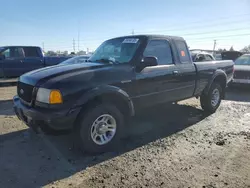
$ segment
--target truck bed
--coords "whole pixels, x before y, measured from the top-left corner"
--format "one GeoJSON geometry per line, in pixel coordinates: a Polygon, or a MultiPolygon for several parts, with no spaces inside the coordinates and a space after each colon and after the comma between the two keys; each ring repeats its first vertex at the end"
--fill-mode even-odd
{"type": "Polygon", "coordinates": [[[197,72],[197,85],[196,89],[195,94],[198,94],[202,92],[216,71],[220,71],[221,70],[225,72],[227,76],[227,83],[228,83],[232,80],[233,76],[233,70],[234,64],[232,60],[223,60],[219,61],[214,61],[198,62],[194,62],[197,72]]]}

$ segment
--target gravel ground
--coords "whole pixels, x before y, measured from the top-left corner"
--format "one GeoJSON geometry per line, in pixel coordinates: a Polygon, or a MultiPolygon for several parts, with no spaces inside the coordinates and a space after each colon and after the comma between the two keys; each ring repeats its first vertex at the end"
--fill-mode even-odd
{"type": "Polygon", "coordinates": [[[58,136],[47,136],[42,134],[36,135],[13,115],[11,100],[16,91],[16,87],[0,87],[0,187],[16,187],[20,188],[39,187],[43,186],[52,188],[63,187],[136,187],[197,187],[204,188],[227,187],[246,187],[250,188],[250,91],[232,90],[228,92],[226,100],[222,102],[221,106],[215,114],[206,117],[200,108],[198,100],[194,99],[182,101],[175,105],[164,105],[145,110],[136,116],[128,125],[119,151],[94,156],[83,153],[72,144],[72,139],[70,134],[58,136]]]}

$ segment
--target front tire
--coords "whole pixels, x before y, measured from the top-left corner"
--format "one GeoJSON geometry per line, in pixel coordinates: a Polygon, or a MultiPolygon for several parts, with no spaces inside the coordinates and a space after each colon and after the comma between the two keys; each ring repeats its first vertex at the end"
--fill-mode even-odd
{"type": "Polygon", "coordinates": [[[109,151],[115,149],[116,146],[119,145],[119,142],[124,122],[124,118],[120,111],[114,105],[110,104],[101,104],[97,106],[81,113],[75,132],[76,144],[80,146],[83,150],[89,153],[99,153],[109,151]]]}
{"type": "Polygon", "coordinates": [[[201,106],[205,112],[210,113],[214,113],[218,108],[221,102],[222,98],[222,90],[221,85],[217,83],[213,83],[211,86],[209,91],[208,94],[204,94],[204,93],[201,95],[200,100],[201,106]]]}

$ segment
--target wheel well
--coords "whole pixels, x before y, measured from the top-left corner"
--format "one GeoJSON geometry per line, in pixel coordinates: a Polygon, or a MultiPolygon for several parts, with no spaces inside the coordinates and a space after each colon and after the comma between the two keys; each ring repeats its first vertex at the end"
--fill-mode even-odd
{"type": "Polygon", "coordinates": [[[114,105],[120,110],[122,114],[126,117],[130,116],[130,109],[131,111],[129,104],[127,100],[122,97],[118,94],[112,93],[109,93],[105,94],[99,95],[93,98],[84,104],[81,112],[98,105],[98,104],[105,103],[110,103],[114,105]]]}
{"type": "Polygon", "coordinates": [[[222,98],[224,99],[225,95],[225,93],[226,83],[227,85],[225,76],[221,75],[220,75],[216,77],[213,82],[215,83],[219,83],[217,84],[221,85],[222,90],[223,94],[222,98]]]}

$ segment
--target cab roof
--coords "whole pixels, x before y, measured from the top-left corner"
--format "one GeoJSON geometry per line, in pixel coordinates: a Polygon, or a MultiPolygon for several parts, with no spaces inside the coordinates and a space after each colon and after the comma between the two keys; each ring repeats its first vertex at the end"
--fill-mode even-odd
{"type": "Polygon", "coordinates": [[[167,39],[180,40],[184,40],[184,38],[182,37],[174,36],[164,35],[148,34],[144,34],[140,35],[131,35],[116,37],[114,38],[120,38],[124,37],[133,38],[160,38],[165,39],[163,38],[167,39]]]}
{"type": "Polygon", "coordinates": [[[39,46],[23,46],[19,45],[15,46],[16,45],[12,45],[8,46],[0,46],[0,48],[4,48],[17,47],[22,48],[23,47],[27,47],[40,48],[39,46]]]}

